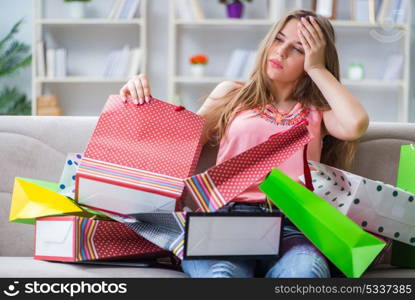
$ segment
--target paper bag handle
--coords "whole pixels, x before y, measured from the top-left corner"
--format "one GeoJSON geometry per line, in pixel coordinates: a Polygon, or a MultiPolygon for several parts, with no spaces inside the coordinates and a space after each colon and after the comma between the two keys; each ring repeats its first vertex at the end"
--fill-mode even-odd
{"type": "Polygon", "coordinates": [[[308,163],[307,156],[307,149],[308,145],[307,143],[304,147],[303,154],[303,158],[304,174],[305,182],[306,186],[309,190],[314,191],[314,186],[313,188],[311,173],[308,163]]]}
{"type": "MultiPolygon", "coordinates": [[[[307,149],[308,145],[307,143],[304,147],[303,152],[303,165],[305,181],[306,186],[309,190],[314,191],[314,188],[312,182],[311,172],[308,164],[307,155],[307,149]]],[[[309,121],[305,118],[304,118],[296,125],[302,124],[304,122],[307,126],[309,123],[309,121]]],[[[270,139],[281,134],[281,132],[279,132],[277,133],[272,135],[267,139],[270,139]]]]}

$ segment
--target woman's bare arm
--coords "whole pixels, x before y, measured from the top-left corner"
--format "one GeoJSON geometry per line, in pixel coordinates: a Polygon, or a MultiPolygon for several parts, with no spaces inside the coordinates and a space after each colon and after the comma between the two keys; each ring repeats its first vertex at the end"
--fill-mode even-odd
{"type": "MultiPolygon", "coordinates": [[[[197,114],[201,115],[206,117],[212,107],[219,103],[216,102],[219,101],[224,101],[224,99],[212,99],[215,98],[219,98],[224,96],[230,91],[236,87],[240,86],[241,85],[237,83],[232,81],[223,81],[216,86],[209,95],[203,104],[197,112],[197,114]]],[[[203,145],[208,141],[209,137],[205,136],[204,136],[201,141],[203,145]]]]}

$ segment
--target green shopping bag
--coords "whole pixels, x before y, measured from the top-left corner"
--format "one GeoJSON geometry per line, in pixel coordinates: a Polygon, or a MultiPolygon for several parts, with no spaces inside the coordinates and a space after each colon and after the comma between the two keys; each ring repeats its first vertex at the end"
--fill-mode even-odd
{"type": "Polygon", "coordinates": [[[366,232],[335,208],[299,183],[293,180],[278,169],[273,169],[259,186],[259,187],[280,209],[307,237],[324,255],[348,277],[360,277],[380,252],[385,247],[386,243],[366,232]]]}
{"type": "MultiPolygon", "coordinates": [[[[401,145],[400,158],[397,179],[397,187],[398,187],[412,193],[415,193],[415,180],[413,174],[413,170],[415,170],[415,145],[401,145]]],[[[392,247],[391,264],[396,266],[412,268],[415,268],[415,236],[413,239],[414,246],[403,243],[396,241],[392,241],[392,247]]]]}

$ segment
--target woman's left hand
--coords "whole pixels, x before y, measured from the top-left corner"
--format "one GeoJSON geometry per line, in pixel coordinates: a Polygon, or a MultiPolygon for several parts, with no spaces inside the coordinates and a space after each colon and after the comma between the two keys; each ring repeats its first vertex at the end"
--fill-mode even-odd
{"type": "Polygon", "coordinates": [[[305,52],[304,69],[307,73],[313,69],[325,69],[325,52],[326,42],[322,31],[316,20],[310,15],[311,22],[305,18],[302,18],[298,23],[298,33],[305,52]]]}

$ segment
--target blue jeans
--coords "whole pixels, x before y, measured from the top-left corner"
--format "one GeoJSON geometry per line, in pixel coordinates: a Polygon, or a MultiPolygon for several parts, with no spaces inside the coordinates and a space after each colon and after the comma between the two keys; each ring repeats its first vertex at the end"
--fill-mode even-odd
{"type": "MultiPolygon", "coordinates": [[[[246,278],[255,277],[278,278],[321,278],[330,277],[330,272],[328,262],[322,253],[290,222],[286,220],[283,226],[282,245],[280,251],[280,257],[276,259],[246,260],[231,259],[227,260],[183,260],[181,265],[184,272],[191,277],[220,278],[246,278]]],[[[236,203],[232,203],[222,208],[218,211],[235,211],[256,212],[265,211],[265,206],[259,205],[236,203]]]]}

